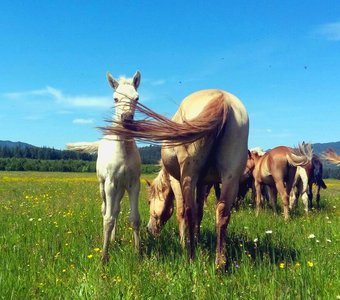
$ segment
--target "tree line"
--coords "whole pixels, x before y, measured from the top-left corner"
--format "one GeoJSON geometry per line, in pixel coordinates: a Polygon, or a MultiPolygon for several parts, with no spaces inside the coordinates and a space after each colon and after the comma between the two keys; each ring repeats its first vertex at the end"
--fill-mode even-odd
{"type": "MultiPolygon", "coordinates": [[[[0,148],[0,171],[35,171],[58,172],[95,172],[96,168],[96,160],[97,156],[88,154],[65,150],[61,150],[45,147],[12,147],[4,146],[0,148]]],[[[157,172],[159,169],[158,163],[161,155],[160,150],[160,146],[155,146],[153,145],[139,148],[142,161],[142,172],[147,174],[157,172]]],[[[328,165],[324,165],[324,178],[333,178],[340,179],[340,168],[328,165]]]]}
{"type": "MultiPolygon", "coordinates": [[[[96,160],[97,156],[89,154],[65,150],[61,150],[45,147],[12,147],[4,146],[0,148],[0,171],[34,171],[57,172],[96,172],[96,160]]],[[[140,150],[142,161],[142,173],[153,173],[159,170],[158,164],[160,157],[160,146],[141,147],[140,150]]]]}

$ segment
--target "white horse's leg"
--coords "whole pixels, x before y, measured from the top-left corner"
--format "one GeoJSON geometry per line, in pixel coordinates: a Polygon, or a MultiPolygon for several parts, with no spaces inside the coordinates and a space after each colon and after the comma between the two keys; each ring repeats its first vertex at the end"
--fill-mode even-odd
{"type": "Polygon", "coordinates": [[[120,210],[120,203],[122,196],[123,198],[124,190],[125,189],[117,187],[114,183],[107,179],[105,182],[105,188],[106,207],[105,214],[103,214],[103,248],[102,259],[103,263],[107,263],[109,258],[108,254],[108,250],[110,242],[110,238],[114,239],[117,220],[120,210]]]}
{"type": "Polygon", "coordinates": [[[131,213],[130,211],[130,222],[132,227],[134,231],[134,238],[135,250],[139,252],[140,246],[140,236],[139,231],[141,220],[140,222],[140,217],[138,204],[138,200],[140,188],[140,182],[139,178],[135,181],[134,181],[128,189],[128,192],[130,204],[131,213]]]}
{"type": "Polygon", "coordinates": [[[102,201],[102,206],[101,208],[102,216],[104,216],[106,212],[106,204],[105,187],[105,181],[101,180],[100,179],[99,185],[99,189],[102,201]]]}
{"type": "Polygon", "coordinates": [[[309,209],[309,205],[308,188],[308,176],[305,169],[301,169],[303,170],[300,172],[301,183],[300,181],[300,189],[301,197],[305,207],[305,212],[308,213],[309,209]]]}

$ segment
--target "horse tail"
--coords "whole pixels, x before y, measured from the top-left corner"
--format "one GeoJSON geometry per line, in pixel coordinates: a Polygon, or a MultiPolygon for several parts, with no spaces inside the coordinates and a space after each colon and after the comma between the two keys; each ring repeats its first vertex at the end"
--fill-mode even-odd
{"type": "Polygon", "coordinates": [[[99,141],[95,141],[97,142],[86,142],[70,143],[66,145],[66,149],[69,150],[84,153],[94,154],[98,152],[99,141]]]}
{"type": "Polygon", "coordinates": [[[335,152],[336,151],[332,149],[328,149],[322,154],[322,158],[332,164],[337,165],[335,166],[340,166],[340,155],[339,155],[335,152]]]}
{"type": "Polygon", "coordinates": [[[286,155],[288,163],[293,166],[295,167],[300,166],[304,166],[312,162],[313,152],[311,144],[305,143],[304,142],[301,144],[299,144],[297,148],[293,149],[292,150],[291,152],[286,155]]]}
{"type": "Polygon", "coordinates": [[[205,106],[203,111],[195,118],[188,120],[182,115],[182,123],[178,123],[173,121],[168,118],[153,111],[140,103],[136,103],[136,110],[148,118],[143,120],[132,120],[127,122],[113,121],[113,125],[99,128],[106,134],[118,135],[128,139],[135,138],[144,141],[156,143],[162,143],[166,146],[176,146],[194,142],[202,138],[209,136],[213,136],[217,137],[223,129],[227,119],[227,115],[229,107],[224,98],[224,94],[220,93],[205,106]]]}

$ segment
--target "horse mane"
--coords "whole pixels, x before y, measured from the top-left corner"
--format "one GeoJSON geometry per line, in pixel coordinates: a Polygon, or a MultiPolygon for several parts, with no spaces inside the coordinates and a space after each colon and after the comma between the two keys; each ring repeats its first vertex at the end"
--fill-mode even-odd
{"type": "Polygon", "coordinates": [[[133,79],[131,78],[127,78],[123,76],[121,76],[117,81],[120,83],[118,84],[122,84],[133,85],[133,79]]]}
{"type": "Polygon", "coordinates": [[[166,146],[173,146],[191,143],[207,136],[218,136],[225,124],[229,107],[224,98],[223,94],[219,94],[205,106],[203,111],[195,118],[188,120],[182,115],[183,123],[177,123],[162,115],[157,113],[140,103],[135,103],[136,111],[147,117],[143,120],[119,121],[110,121],[111,125],[104,127],[99,127],[105,134],[109,134],[122,136],[127,139],[134,138],[144,141],[156,143],[162,143],[166,146]]]}
{"type": "Polygon", "coordinates": [[[249,150],[250,152],[255,153],[259,156],[262,156],[267,152],[262,149],[262,148],[258,146],[259,147],[255,147],[249,150]]]}
{"type": "Polygon", "coordinates": [[[329,148],[321,155],[322,159],[326,160],[327,161],[332,164],[337,165],[335,166],[340,166],[340,155],[337,154],[334,149],[329,148]]]}
{"type": "Polygon", "coordinates": [[[169,191],[171,190],[170,185],[170,180],[168,172],[167,172],[163,166],[162,162],[161,164],[161,169],[156,177],[153,181],[150,187],[149,194],[151,195],[149,196],[153,198],[158,197],[156,196],[160,193],[162,193],[165,197],[164,192],[168,190],[169,191]]]}

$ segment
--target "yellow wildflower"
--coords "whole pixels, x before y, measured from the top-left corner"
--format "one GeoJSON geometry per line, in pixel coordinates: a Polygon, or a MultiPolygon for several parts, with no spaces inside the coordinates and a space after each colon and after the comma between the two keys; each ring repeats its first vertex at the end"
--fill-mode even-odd
{"type": "Polygon", "coordinates": [[[90,259],[94,258],[93,257],[92,253],[91,255],[90,253],[87,257],[90,259]]]}
{"type": "Polygon", "coordinates": [[[285,263],[283,262],[282,261],[279,265],[279,266],[282,270],[285,266],[285,263]]]}
{"type": "Polygon", "coordinates": [[[308,261],[307,264],[309,267],[313,267],[314,265],[315,264],[311,261],[308,261]]]}

